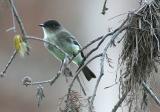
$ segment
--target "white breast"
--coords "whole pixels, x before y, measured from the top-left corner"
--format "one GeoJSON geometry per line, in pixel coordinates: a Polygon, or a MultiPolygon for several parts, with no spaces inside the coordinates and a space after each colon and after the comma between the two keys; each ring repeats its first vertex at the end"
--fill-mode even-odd
{"type": "MultiPolygon", "coordinates": [[[[53,44],[54,44],[54,43],[55,39],[54,41],[55,37],[54,39],[55,34],[53,33],[47,32],[47,30],[43,28],[44,35],[43,40],[47,41],[53,44]]],[[[48,47],[48,44],[44,42],[44,46],[47,47],[48,47]]]]}

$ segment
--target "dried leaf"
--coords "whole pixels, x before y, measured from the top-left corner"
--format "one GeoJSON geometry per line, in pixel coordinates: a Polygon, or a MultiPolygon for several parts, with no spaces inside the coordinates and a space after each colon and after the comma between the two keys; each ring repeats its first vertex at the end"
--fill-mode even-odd
{"type": "Polygon", "coordinates": [[[37,88],[37,94],[36,94],[38,102],[38,106],[39,108],[42,101],[45,96],[43,90],[43,86],[41,85],[40,84],[37,88]]]}

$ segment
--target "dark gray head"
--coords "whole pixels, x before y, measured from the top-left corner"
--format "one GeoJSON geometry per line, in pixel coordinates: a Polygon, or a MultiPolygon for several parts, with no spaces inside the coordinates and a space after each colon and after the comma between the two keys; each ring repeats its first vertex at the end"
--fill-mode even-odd
{"type": "Polygon", "coordinates": [[[57,21],[55,20],[50,20],[46,21],[42,24],[38,25],[45,28],[46,28],[50,30],[56,30],[61,28],[61,24],[57,21]]]}

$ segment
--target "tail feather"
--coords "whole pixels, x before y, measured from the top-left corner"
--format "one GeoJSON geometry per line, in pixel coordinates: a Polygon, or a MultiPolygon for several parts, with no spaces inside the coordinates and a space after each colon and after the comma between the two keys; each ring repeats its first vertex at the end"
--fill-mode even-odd
{"type": "Polygon", "coordinates": [[[82,71],[84,74],[87,80],[89,81],[93,78],[96,78],[95,74],[86,66],[82,69],[82,71]]]}

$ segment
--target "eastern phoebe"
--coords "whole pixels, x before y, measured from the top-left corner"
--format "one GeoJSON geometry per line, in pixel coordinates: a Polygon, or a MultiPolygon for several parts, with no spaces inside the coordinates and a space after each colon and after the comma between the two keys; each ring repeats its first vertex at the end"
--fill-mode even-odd
{"type": "MultiPolygon", "coordinates": [[[[38,25],[42,27],[44,34],[44,40],[48,41],[54,44],[59,47],[59,48],[63,50],[64,52],[63,52],[58,49],[55,47],[46,43],[44,43],[44,46],[48,49],[50,53],[58,59],[58,60],[63,61],[65,57],[64,51],[67,54],[67,55],[71,57],[76,55],[81,48],[80,44],[78,42],[73,35],[62,26],[58,21],[54,20],[49,20],[45,22],[43,22],[45,23],[38,25]]],[[[82,69],[82,71],[88,81],[92,79],[92,78],[96,78],[95,74],[86,66],[82,69]]],[[[74,63],[79,66],[81,66],[84,56],[83,52],[81,52],[74,58],[73,63],[74,63]]]]}

